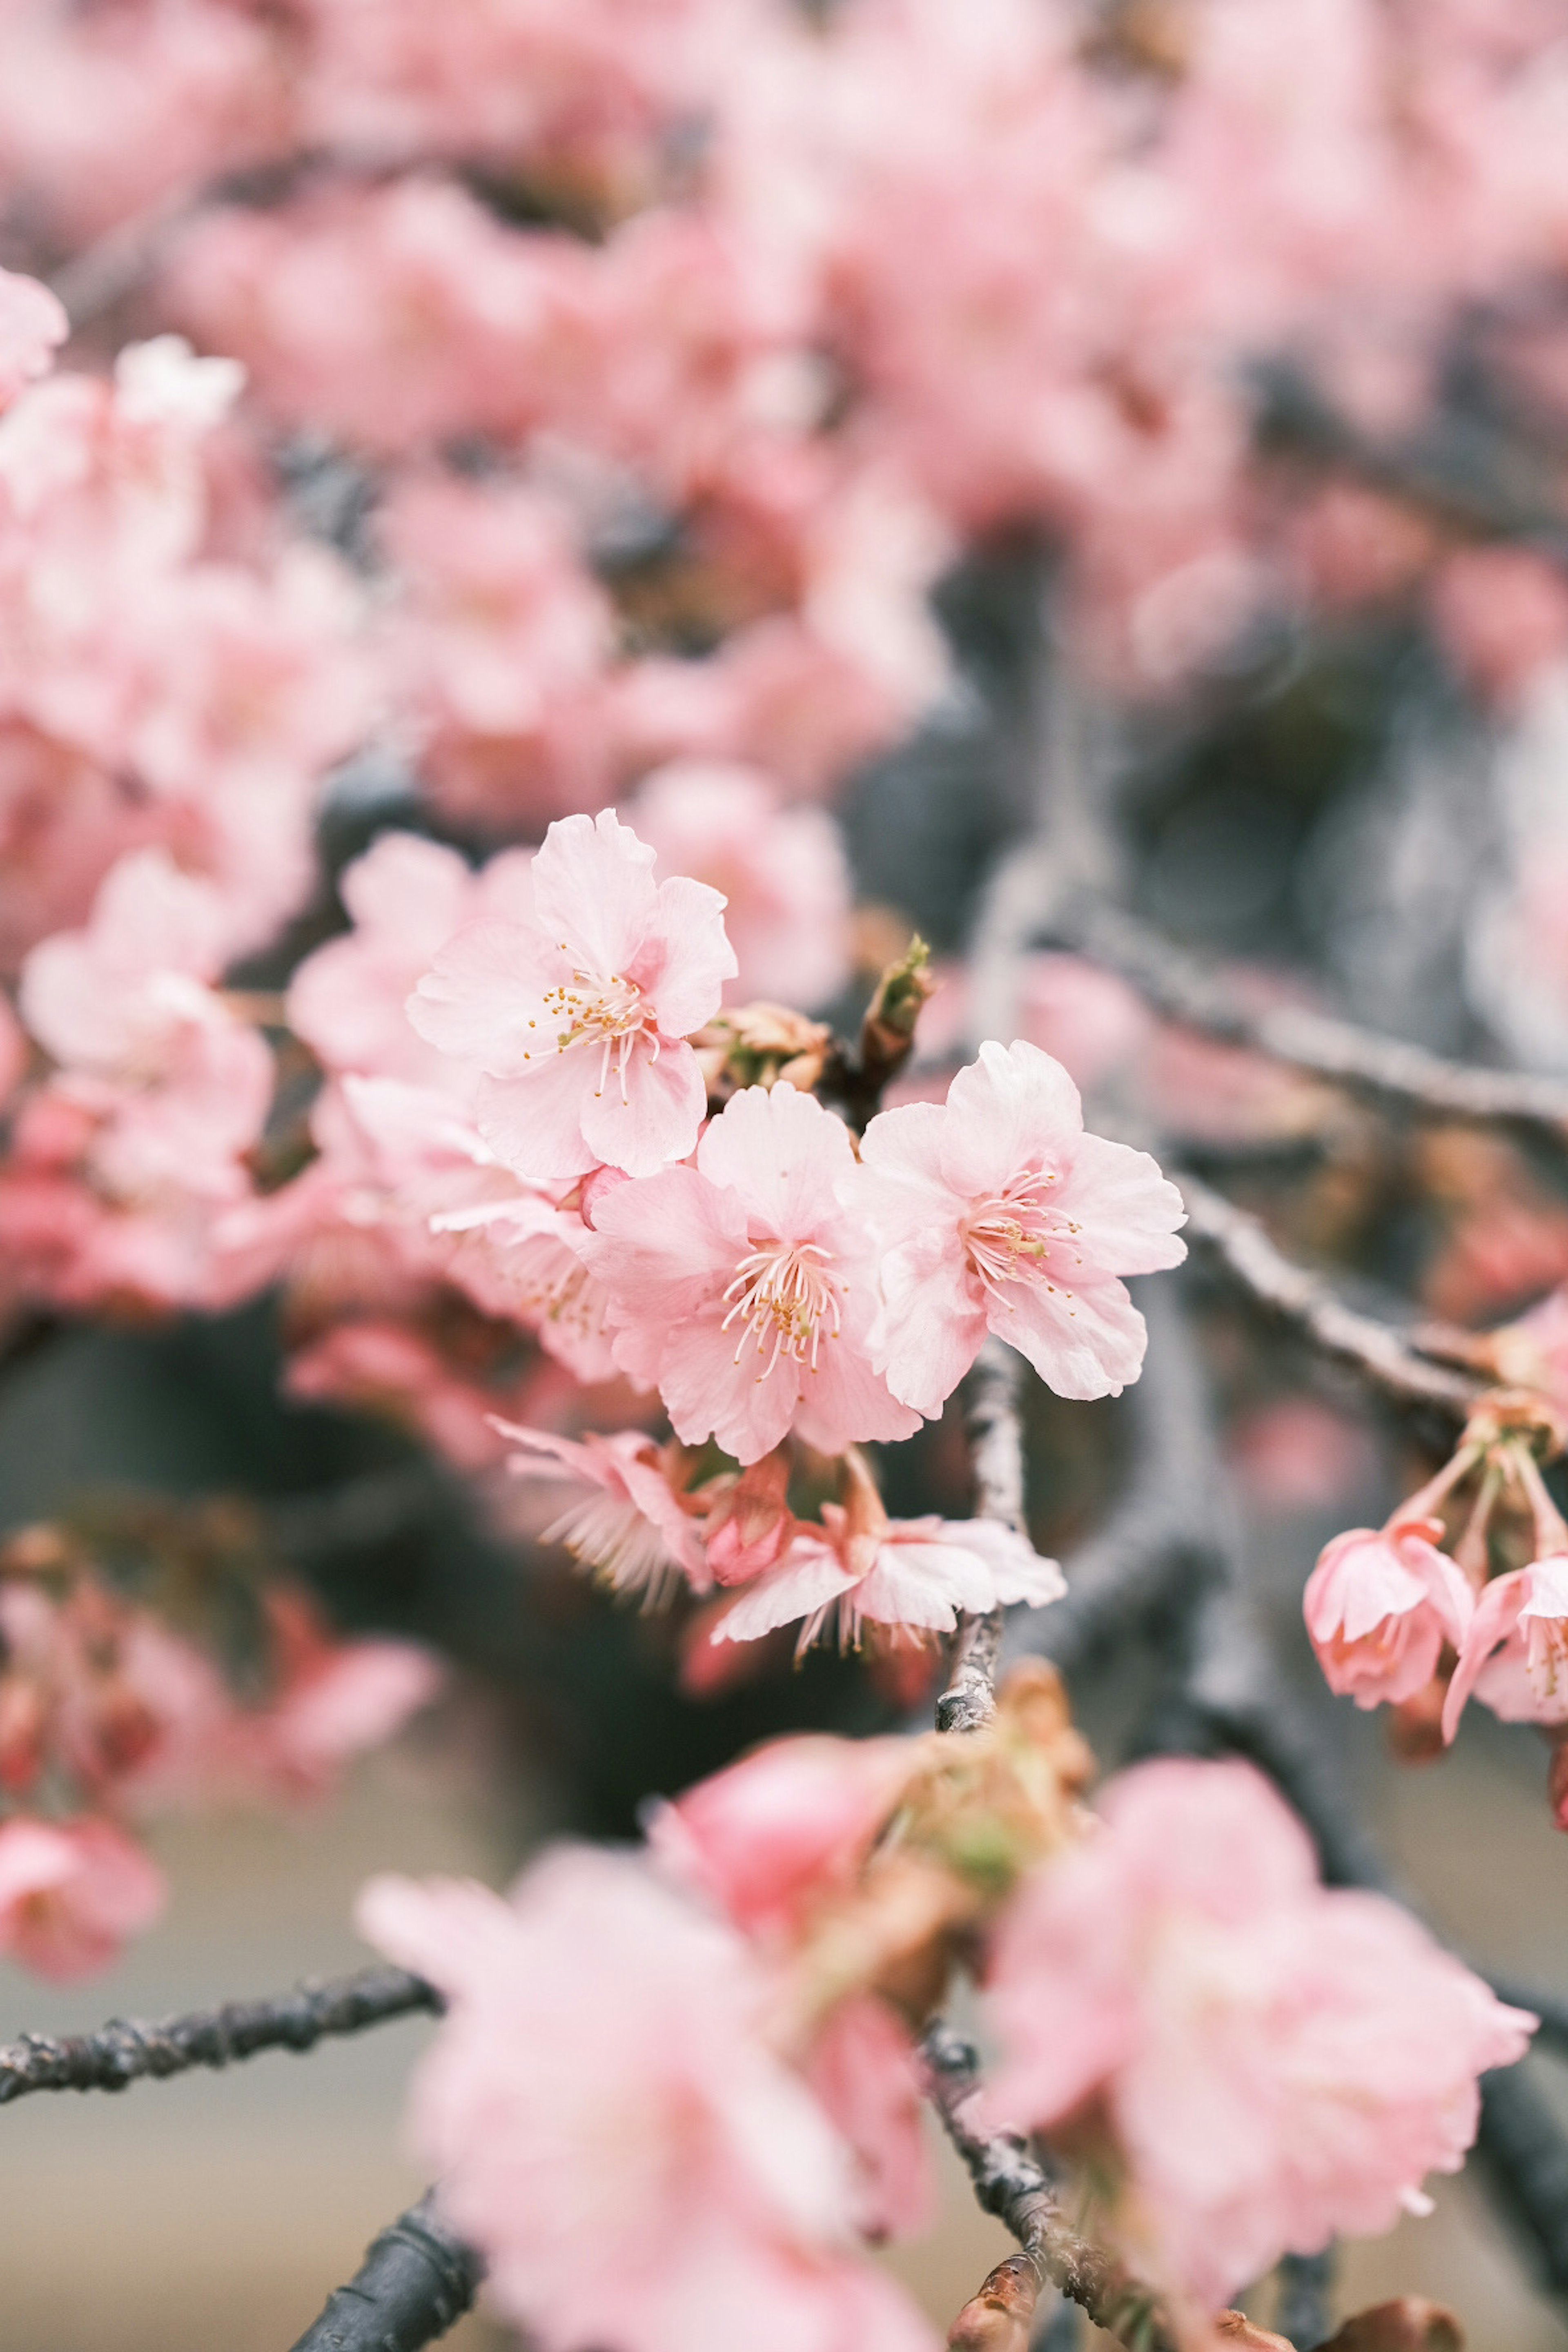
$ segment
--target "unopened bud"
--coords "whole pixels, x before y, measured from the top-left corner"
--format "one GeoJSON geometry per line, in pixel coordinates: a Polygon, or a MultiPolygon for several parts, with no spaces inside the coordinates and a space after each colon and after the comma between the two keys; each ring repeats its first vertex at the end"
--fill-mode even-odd
{"type": "Polygon", "coordinates": [[[1548,1798],[1555,1826],[1562,1831],[1568,1832],[1568,1733],[1553,1741],[1548,1774],[1548,1798]]]}
{"type": "Polygon", "coordinates": [[[705,1542],[708,1567],[716,1583],[730,1587],[748,1580],[775,1564],[795,1527],[787,1504],[789,1465],[786,1451],[781,1447],[746,1469],[725,1494],[709,1520],[705,1542]]]}
{"type": "Polygon", "coordinates": [[[948,2352],[1027,2352],[1031,2322],[1038,2297],[1038,2281],[1034,2263],[1026,2254],[1018,2253],[1006,2258],[988,2276],[976,2294],[961,2311],[952,2326],[947,2339],[948,2352]]]}
{"type": "Polygon", "coordinates": [[[1226,2310],[1217,2314],[1214,2322],[1214,2335],[1217,2345],[1225,2347],[1225,2352],[1296,2352],[1287,2339],[1258,2326],[1237,2310],[1226,2310]]]}

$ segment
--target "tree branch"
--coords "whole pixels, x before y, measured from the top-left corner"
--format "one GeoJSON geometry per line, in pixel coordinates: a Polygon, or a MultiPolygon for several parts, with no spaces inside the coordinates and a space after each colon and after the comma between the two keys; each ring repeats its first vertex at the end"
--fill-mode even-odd
{"type": "Polygon", "coordinates": [[[1258,1220],[1188,1172],[1169,1169],[1187,1204],[1189,1235],[1205,1244],[1257,1305],[1295,1327],[1318,1350],[1352,1368],[1400,1402],[1437,1405],[1462,1418],[1481,1393],[1483,1384],[1461,1371],[1429,1362],[1394,1328],[1347,1306],[1318,1276],[1295,1265],[1279,1252],[1258,1220]]]}
{"type": "Polygon", "coordinates": [[[472,2305],[483,2270],[479,2257],[450,2232],[437,2211],[432,2191],[373,2240],[363,2263],[351,2284],[335,2291],[319,2318],[296,2343],[291,2352],[416,2352],[447,2330],[472,2305]]]}
{"type": "Polygon", "coordinates": [[[92,2034],[58,2037],[30,2033],[0,2051],[0,2105],[38,2091],[122,2090],[138,2078],[164,2078],[198,2067],[216,2069],[269,2048],[308,2051],[324,2037],[347,2034],[414,2012],[439,2013],[444,2004],[433,1986],[400,1969],[376,1965],[322,1983],[306,1982],[279,1998],[229,2003],[155,2022],[115,2019],[92,2034]]]}
{"type": "MultiPolygon", "coordinates": [[[[1024,1362],[1016,1351],[994,1338],[986,1340],[966,1383],[966,1414],[978,1516],[995,1519],[1026,1535],[1023,1441],[1018,1405],[1024,1362]]],[[[965,1616],[958,1634],[950,1680],[936,1706],[937,1729],[957,1733],[980,1728],[994,1713],[994,1679],[1005,1626],[1005,1612],[999,1608],[981,1616],[965,1616]]]]}
{"type": "Polygon", "coordinates": [[[1568,1080],[1462,1064],[1300,1006],[1280,1005],[1252,1009],[1238,1002],[1232,985],[1136,919],[1102,902],[1089,900],[1054,913],[1049,934],[1127,981],[1157,1013],[1223,1043],[1252,1047],[1334,1085],[1424,1116],[1484,1123],[1503,1122],[1544,1130],[1560,1146],[1568,1129],[1568,1080]]]}
{"type": "Polygon", "coordinates": [[[956,2152],[964,2164],[982,2208],[1000,2219],[1032,2259],[1038,2272],[1116,2340],[1144,2352],[1175,2352],[1176,2339],[1157,2296],[1133,2278],[1116,2259],[1081,2236],[1064,2220],[1050,2179],[1016,2135],[984,2132],[970,2117],[979,2087],[978,2063],[974,2048],[940,2019],[927,2028],[921,2045],[930,2095],[956,2152]]]}

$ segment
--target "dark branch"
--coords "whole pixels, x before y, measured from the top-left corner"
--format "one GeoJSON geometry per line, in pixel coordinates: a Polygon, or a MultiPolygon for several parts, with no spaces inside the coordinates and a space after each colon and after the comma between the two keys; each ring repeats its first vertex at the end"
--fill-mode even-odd
{"type": "Polygon", "coordinates": [[[308,2051],[324,2037],[349,2034],[412,2012],[440,2012],[441,1998],[426,1981],[396,1968],[376,1966],[321,1983],[307,1982],[275,1999],[232,2002],[155,2022],[115,2019],[92,2034],[58,2037],[29,2033],[0,2052],[0,2105],[37,2091],[118,2091],[142,2077],[163,2078],[202,2066],[216,2070],[269,2048],[308,2051]]]}
{"type": "Polygon", "coordinates": [[[1425,1116],[1472,1121],[1513,1123],[1545,1130],[1561,1145],[1568,1127],[1568,1080],[1466,1065],[1302,1007],[1283,1004],[1252,1009],[1238,1001],[1233,986],[1153,930],[1104,902],[1089,902],[1056,915],[1050,933],[1128,982],[1160,1013],[1224,1043],[1249,1046],[1335,1085],[1425,1116]]]}
{"type": "MultiPolygon", "coordinates": [[[[987,1339],[967,1381],[965,1397],[977,1516],[996,1519],[1025,1534],[1024,1449],[1018,1406],[1023,1370],[1022,1358],[997,1339],[987,1339]]],[[[951,1676],[935,1709],[938,1729],[959,1732],[980,1728],[994,1713],[994,1680],[1005,1625],[1004,1612],[998,1609],[984,1616],[964,1618],[959,1633],[951,1676]]]]}
{"type": "Polygon", "coordinates": [[[1295,1327],[1318,1350],[1350,1367],[1400,1402],[1438,1405],[1462,1418],[1481,1392],[1481,1383],[1463,1372],[1428,1361],[1394,1328],[1347,1306],[1319,1276],[1282,1255],[1258,1220],[1191,1174],[1170,1170],[1188,1208],[1188,1234],[1209,1249],[1256,1305],[1295,1327]]]}
{"type": "Polygon", "coordinates": [[[1332,2326],[1331,2301],[1335,2265],[1335,2252],[1331,2247],[1313,2255],[1286,2254],[1277,2265],[1279,2297],[1273,2323],[1274,2328],[1292,2344],[1308,2349],[1325,2344],[1332,2326]]]}
{"type": "Polygon", "coordinates": [[[1009,2133],[984,2133],[970,2117],[979,2084],[974,2049],[941,2020],[929,2026],[921,2044],[931,2098],[968,2173],[981,2208],[1000,2219],[1036,2263],[1039,2273],[1118,2341],[1147,2352],[1175,2352],[1175,2337],[1153,2292],[1135,2280],[1113,2257],[1076,2232],[1062,2215],[1052,2183],[1020,2138],[1009,2133]]]}
{"type": "Polygon", "coordinates": [[[446,2332],[472,2305],[483,2270],[479,2258],[449,2231],[436,2210],[433,2191],[402,2215],[373,2242],[353,2281],[333,2293],[321,2315],[292,2347],[292,2352],[416,2352],[446,2332]]]}

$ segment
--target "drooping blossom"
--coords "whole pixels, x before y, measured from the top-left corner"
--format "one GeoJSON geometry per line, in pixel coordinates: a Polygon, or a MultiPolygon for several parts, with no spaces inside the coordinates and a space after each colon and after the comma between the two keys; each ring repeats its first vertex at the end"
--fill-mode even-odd
{"type": "Polygon", "coordinates": [[[692,1445],[710,1435],[744,1465],[759,1461],[792,1429],[820,1451],[836,1454],[855,1439],[907,1437],[919,1417],[895,1399],[872,1367],[873,1266],[868,1235],[841,1198],[857,1167],[846,1127],[816,1100],[782,1083],[737,1093],[704,1131],[692,1166],[674,1167],[610,1193],[596,1212],[586,1260],[606,1287],[616,1361],[638,1384],[658,1390],[678,1435],[692,1445]]]}
{"type": "Polygon", "coordinates": [[[488,1143],[518,1174],[545,1180],[583,1175],[599,1161],[645,1176],[691,1150],[706,1104],[697,1057],[685,1040],[717,1012],[722,982],[735,969],[718,893],[679,876],[654,883],[652,851],[606,810],[595,820],[581,814],[552,824],[532,865],[533,914],[528,924],[487,919],[467,925],[439,955],[410,1001],[410,1017],[421,1036],[486,1074],[477,1099],[478,1124],[488,1143]]]}
{"type": "Polygon", "coordinates": [[[1309,1636],[1330,1688],[1364,1708],[1411,1699],[1432,1680],[1445,1645],[1458,1652],[1467,1640],[1476,1602],[1470,1586],[1452,1559],[1435,1545],[1436,1522],[1395,1520],[1383,1530],[1353,1529],[1336,1537],[1324,1548],[1304,1590],[1303,1607],[1309,1636]]]}
{"type": "Polygon", "coordinates": [[[565,1847],[533,1866],[507,1900],[472,1885],[378,1880],[360,1898],[361,1928],[383,1951],[436,1981],[448,2000],[447,2016],[416,2079],[408,2129],[415,2152],[440,2179],[439,2200],[453,2227],[484,2253],[498,2305],[551,2352],[600,2341],[637,2352],[680,2352],[699,2342],[745,2343],[762,2352],[931,2352],[932,2336],[892,2285],[854,2260],[847,2236],[852,2182],[847,2153],[805,2085],[770,2050],[762,2033],[767,1983],[732,1931],[690,1910],[633,1859],[565,1847]]]}
{"type": "Polygon", "coordinates": [[[765,774],[738,765],[692,761],[663,767],[641,784],[631,812],[639,836],[651,843],[664,869],[690,875],[722,891],[726,900],[726,929],[739,962],[735,992],[815,1009],[829,1002],[848,978],[850,884],[844,853],[830,816],[816,807],[784,808],[765,774]]]}
{"type": "Polygon", "coordinates": [[[756,1577],[713,1628],[712,1640],[752,1640],[785,1623],[800,1622],[799,1652],[836,1630],[840,1647],[858,1646],[868,1623],[895,1642],[921,1643],[954,1628],[960,1616],[1019,1603],[1038,1607],[1060,1597],[1066,1587],[1057,1562],[1038,1557],[1026,1535],[994,1518],[946,1523],[934,1516],[909,1521],[890,1521],[864,1465],[853,1450],[847,1458],[847,1502],[823,1504],[821,1528],[798,1526],[777,1563],[756,1577]]]}
{"type": "Polygon", "coordinates": [[[886,1312],[876,1355],[894,1393],[926,1415],[934,1414],[975,1358],[987,1329],[1016,1347],[1058,1393],[1085,1399],[1117,1393],[1140,1372],[1145,1342],[1144,1326],[1119,1277],[1177,1265],[1185,1253],[1173,1230],[1184,1219],[1180,1197],[1149,1156],[1084,1131],[1079,1093],[1065,1070],[1039,1049],[1020,1040],[1008,1048],[989,1042],[951,1084],[944,1105],[911,1103],[878,1115],[863,1138],[861,1198],[879,1246],[886,1312]]]}
{"type": "Polygon", "coordinates": [[[1126,2251],[1156,2280],[1211,2311],[1287,2252],[1313,2252],[1335,2234],[1380,2234],[1421,2202],[1424,2175],[1458,2169],[1477,2126],[1479,2074],[1521,2056],[1535,2020],[1503,2004],[1396,1906],[1374,1895],[1321,1889],[1306,1832],[1255,1770],[1245,1764],[1165,1760],[1132,1768],[1105,1790],[1100,1829],[1029,1878],[998,1928],[987,1985],[1005,2053],[988,2106],[1016,2125],[1081,2135],[1091,2161],[1119,2182],[1110,2221],[1126,2251]]]}
{"type": "Polygon", "coordinates": [[[498,1433],[522,1451],[509,1457],[514,1476],[566,1486],[574,1491],[541,1532],[540,1541],[559,1543],[618,1595],[642,1594],[647,1606],[655,1606],[683,1582],[698,1592],[709,1590],[710,1580],[696,1520],[686,1513],[651,1438],[634,1429],[605,1436],[590,1433],[581,1443],[497,1420],[498,1433]]]}
{"type": "Polygon", "coordinates": [[[1555,1552],[1489,1581],[1477,1599],[1444,1706],[1444,1739],[1452,1740],[1468,1699],[1475,1696],[1502,1720],[1532,1722],[1550,1726],[1568,1723],[1568,1553],[1555,1552]]]}
{"type": "Polygon", "coordinates": [[[85,1817],[59,1823],[16,1814],[0,1825],[0,1951],[46,1978],[63,1982],[93,1973],[113,1961],[125,1940],[149,1927],[161,1913],[166,1894],[163,1874],[136,1843],[109,1821],[85,1817]]]}

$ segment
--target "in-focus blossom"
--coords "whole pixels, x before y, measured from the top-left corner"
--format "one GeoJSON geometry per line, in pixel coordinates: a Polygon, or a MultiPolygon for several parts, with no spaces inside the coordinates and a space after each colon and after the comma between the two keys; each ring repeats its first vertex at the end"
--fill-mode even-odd
{"type": "Polygon", "coordinates": [[[853,1474],[849,1505],[824,1504],[821,1528],[799,1527],[779,1561],[752,1582],[713,1628],[712,1640],[753,1640],[784,1623],[800,1622],[799,1651],[836,1632],[840,1647],[858,1647],[868,1624],[891,1641],[921,1643],[954,1628],[960,1616],[1022,1603],[1037,1608],[1060,1597],[1066,1589],[1058,1563],[1038,1557],[1026,1536],[995,1519],[946,1522],[935,1517],[890,1522],[861,1477],[853,1474]]]}
{"type": "Polygon", "coordinates": [[[684,1581],[694,1591],[707,1591],[710,1583],[696,1520],[685,1511],[652,1440],[640,1431],[624,1431],[605,1437],[592,1433],[581,1443],[497,1420],[498,1433],[522,1451],[510,1456],[509,1466],[516,1477],[566,1485],[576,1491],[541,1532],[540,1541],[560,1543],[618,1595],[643,1594],[646,1606],[656,1606],[684,1581]]]}
{"type": "Polygon", "coordinates": [[[485,919],[466,926],[438,956],[410,1000],[410,1017],[422,1037],[486,1074],[476,1102],[479,1130],[501,1160],[520,1175],[545,1180],[580,1176],[599,1162],[646,1176],[690,1151],[707,1103],[700,1068],[687,1038],[717,1012],[723,981],[735,971],[718,893],[679,876],[654,883],[654,853],[606,810],[595,820],[578,815],[552,824],[532,866],[533,913],[528,924],[485,919]]]}
{"type": "Polygon", "coordinates": [[[726,929],[739,961],[735,992],[814,1009],[827,1003],[847,981],[850,969],[850,881],[844,853],[832,818],[815,807],[784,808],[763,773],[735,765],[691,761],[662,768],[642,783],[631,810],[635,828],[654,847],[663,869],[690,875],[724,893],[726,929]]]}
{"type": "Polygon", "coordinates": [[[842,1202],[857,1167],[847,1128],[814,1097],[783,1083],[737,1093],[704,1130],[693,1166],[674,1167],[610,1193],[597,1211],[585,1255],[608,1292],[616,1360],[634,1381],[658,1391],[682,1442],[697,1445],[710,1434],[743,1465],[759,1461],[792,1430],[823,1452],[835,1454],[854,1440],[909,1436],[920,1417],[895,1399],[871,1365],[874,1264],[867,1231],[842,1202]]]}
{"type": "Polygon", "coordinates": [[[377,1880],[361,1896],[360,1926],[383,1951],[436,1981],[448,2000],[448,2015],[415,2082],[409,2133],[419,2161],[439,2176],[441,2204],[453,2227],[484,2252],[498,2305],[552,2352],[603,2342],[634,2352],[681,2352],[700,2342],[744,2343],[761,2352],[931,2352],[932,2337],[891,2284],[854,2261],[847,2237],[853,2187],[848,2154],[803,2083],[773,2054],[763,2035],[766,1981],[731,1930],[689,1909],[635,1860],[567,1847],[534,1866],[507,1901],[474,1885],[377,1880]]]}
{"type": "Polygon", "coordinates": [[[43,1976],[59,1982],[91,1974],[113,1961],[126,1939],[150,1927],[163,1909],[165,1895],[163,1874],[133,1840],[110,1822],[88,1817],[58,1823],[18,1814],[0,1824],[0,1951],[43,1976]]]}
{"type": "Polygon", "coordinates": [[[878,1115],[864,1136],[862,1202],[879,1245],[885,1311],[876,1358],[894,1393],[926,1415],[935,1414],[975,1358],[987,1329],[1016,1347],[1058,1393],[1082,1399],[1119,1393],[1141,1369],[1146,1332],[1120,1277],[1178,1265],[1186,1252],[1173,1231],[1184,1219],[1179,1195],[1149,1156],[1084,1131],[1079,1094],[1064,1068],[1038,1048],[1018,1040],[1009,1049],[990,1042],[950,1086],[944,1105],[911,1103],[878,1115]]]}
{"type": "Polygon", "coordinates": [[[1443,1737],[1451,1741],[1467,1702],[1474,1695],[1502,1720],[1532,1722],[1550,1726],[1568,1723],[1568,1555],[1558,1551],[1533,1561],[1522,1570],[1498,1576],[1485,1586],[1475,1604],[1444,1706],[1443,1737]]]}
{"type": "Polygon", "coordinates": [[[1304,1591],[1303,1606],[1308,1633],[1330,1688],[1364,1708],[1411,1699],[1431,1681],[1445,1646],[1460,1651],[1468,1633],[1476,1602],[1471,1588],[1453,1559],[1432,1542],[1438,1527],[1429,1520],[1403,1524],[1396,1520],[1382,1530],[1352,1529],[1335,1538],[1322,1551],[1304,1591]]]}
{"type": "Polygon", "coordinates": [[[1315,2252],[1334,2234],[1380,2234],[1421,2201],[1424,2175],[1458,2169],[1477,2126],[1479,2074],[1521,2056],[1536,2021],[1503,2005],[1405,1913],[1379,1895],[1321,1889],[1306,1832],[1252,1767],[1177,1760],[1134,1767],[1106,1788],[1101,1828],[1028,1879],[995,1937],[988,1989],[1007,2055],[988,2100],[994,2114],[1032,2127],[1081,2135],[1087,2157],[1119,2183],[1110,2219],[1126,2251],[1158,2281],[1210,2311],[1289,2252],[1315,2252]]]}

